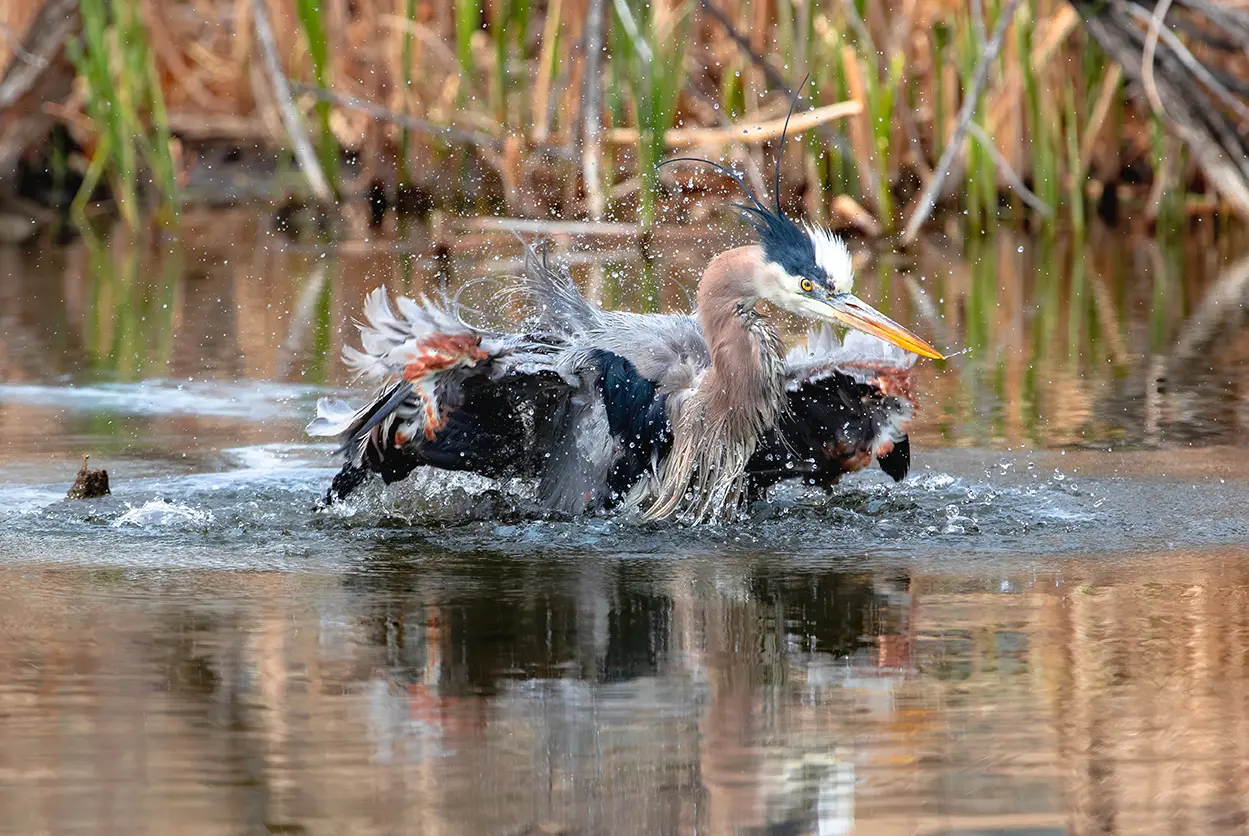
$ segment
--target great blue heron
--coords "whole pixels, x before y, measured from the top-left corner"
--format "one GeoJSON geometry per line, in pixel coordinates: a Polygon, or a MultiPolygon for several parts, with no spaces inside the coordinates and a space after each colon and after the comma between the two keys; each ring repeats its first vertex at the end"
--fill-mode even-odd
{"type": "Polygon", "coordinates": [[[376,472],[388,483],[403,479],[418,465],[537,480],[538,498],[549,509],[577,515],[626,506],[639,507],[645,519],[676,518],[697,522],[732,514],[780,480],[797,477],[827,487],[876,458],[884,471],[899,481],[909,469],[908,427],[914,406],[908,376],[915,355],[944,359],[935,348],[852,295],[853,263],[845,243],[824,229],[788,219],[780,206],[778,148],[775,205],[768,210],[734,173],[714,162],[682,157],[714,166],[734,179],[752,202],[741,207],[758,234],[758,244],[732,249],[712,258],[699,283],[695,314],[647,314],[598,310],[580,294],[566,270],[553,268],[526,245],[526,270],[514,288],[532,313],[514,334],[468,326],[450,305],[399,297],[396,312],[382,286],[368,294],[360,330],[363,351],[344,347],[344,360],[357,374],[382,384],[374,398],[360,410],[330,399],[320,400],[309,434],[337,438],[347,461],[328,492],[327,502],[342,498],[376,472]],[[758,308],[763,301],[821,323],[808,334],[807,344],[785,355],[777,329],[758,308]],[[831,322],[854,328],[843,344],[828,326],[831,322]]]}

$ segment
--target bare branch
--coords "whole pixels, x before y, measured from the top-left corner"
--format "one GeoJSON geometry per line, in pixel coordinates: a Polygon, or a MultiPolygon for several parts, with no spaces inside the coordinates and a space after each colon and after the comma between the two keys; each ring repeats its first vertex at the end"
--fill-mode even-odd
{"type": "MultiPolygon", "coordinates": [[[[666,146],[746,144],[760,144],[780,137],[785,127],[785,119],[776,119],[763,122],[739,123],[722,128],[671,129],[665,132],[664,141],[666,146]]],[[[792,136],[833,121],[857,115],[862,112],[862,105],[856,101],[845,101],[796,114],[789,121],[789,135],[792,136]]],[[[638,142],[638,131],[634,128],[621,128],[608,131],[607,136],[610,141],[617,144],[632,144],[638,142]]]]}
{"type": "Polygon", "coordinates": [[[386,108],[373,102],[356,97],[337,93],[317,86],[294,81],[291,86],[297,92],[310,95],[339,107],[364,113],[375,119],[396,124],[449,141],[501,150],[503,146],[502,141],[488,133],[443,125],[403,114],[386,108]]]}
{"type": "Polygon", "coordinates": [[[21,40],[8,25],[0,22],[0,38],[7,42],[17,58],[39,69],[45,69],[48,64],[47,58],[31,53],[24,48],[21,40]]]}
{"type": "Polygon", "coordinates": [[[1199,79],[1242,120],[1249,121],[1249,110],[1240,98],[1227,89],[1213,73],[1201,64],[1181,40],[1166,28],[1155,28],[1162,24],[1156,12],[1152,18],[1139,8],[1129,5],[1127,10],[1134,16],[1147,22],[1150,28],[1143,59],[1143,84],[1155,112],[1161,113],[1161,104],[1154,81],[1154,54],[1159,38],[1172,50],[1184,66],[1199,79]]]}
{"type": "Polygon", "coordinates": [[[1006,182],[1024,201],[1030,207],[1047,218],[1053,217],[1053,209],[1030,190],[1026,186],[997,148],[992,139],[979,124],[969,123],[969,130],[994,161],[999,173],[1006,182]]]}
{"type": "Polygon", "coordinates": [[[737,31],[732,22],[718,7],[708,0],[699,0],[700,8],[717,21],[742,52],[758,67],[762,70],[769,85],[782,91],[787,98],[791,98],[792,94],[784,77],[762,56],[755,53],[749,41],[737,31]]]}
{"type": "Polygon", "coordinates": [[[252,0],[254,26],[264,62],[272,85],[284,126],[294,147],[294,153],[314,195],[320,201],[327,204],[333,201],[332,191],[316,157],[293,102],[290,86],[279,64],[276,45],[264,0],[252,0]]]}
{"type": "Polygon", "coordinates": [[[975,71],[971,87],[967,92],[956,123],[956,129],[939,162],[918,206],[908,222],[902,236],[902,244],[907,245],[913,243],[921,227],[933,210],[942,184],[956,155],[961,149],[962,143],[987,82],[990,67],[1000,50],[1006,31],[1022,0],[1011,0],[1001,12],[992,37],[987,44],[975,71]]]}
{"type": "Polygon", "coordinates": [[[1154,58],[1162,23],[1171,5],[1172,0],[1158,0],[1149,23],[1149,30],[1145,42],[1142,60],[1142,82],[1148,99],[1154,112],[1159,115],[1164,115],[1163,107],[1156,86],[1154,76],[1154,58]]]}

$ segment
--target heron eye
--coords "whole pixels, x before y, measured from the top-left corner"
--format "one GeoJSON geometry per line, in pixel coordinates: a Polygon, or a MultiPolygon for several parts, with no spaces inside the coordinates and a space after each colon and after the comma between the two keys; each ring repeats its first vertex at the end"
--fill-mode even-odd
{"type": "Polygon", "coordinates": [[[802,291],[808,293],[812,292],[814,286],[811,280],[804,277],[801,281],[800,286],[802,291]]]}

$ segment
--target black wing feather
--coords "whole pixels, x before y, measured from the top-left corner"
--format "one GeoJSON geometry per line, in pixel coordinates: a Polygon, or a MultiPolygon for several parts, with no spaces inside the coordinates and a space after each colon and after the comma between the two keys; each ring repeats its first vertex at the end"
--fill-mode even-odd
{"type": "Polygon", "coordinates": [[[622,443],[623,451],[613,466],[608,480],[609,504],[629,491],[654,462],[666,456],[671,446],[671,435],[666,406],[668,395],[658,395],[656,383],[641,375],[628,359],[602,349],[592,353],[592,361],[599,367],[599,383],[611,434],[622,443]]]}
{"type": "MultiPolygon", "coordinates": [[[[761,497],[770,486],[787,479],[802,478],[806,483],[828,488],[836,484],[844,474],[858,469],[863,455],[873,453],[875,443],[891,412],[898,407],[895,399],[884,395],[876,387],[835,371],[788,394],[788,410],[776,427],[764,436],[748,466],[752,497],[761,497]]],[[[895,443],[892,451],[878,459],[881,469],[899,482],[908,473],[910,460],[909,440],[904,437],[895,443]]]]}

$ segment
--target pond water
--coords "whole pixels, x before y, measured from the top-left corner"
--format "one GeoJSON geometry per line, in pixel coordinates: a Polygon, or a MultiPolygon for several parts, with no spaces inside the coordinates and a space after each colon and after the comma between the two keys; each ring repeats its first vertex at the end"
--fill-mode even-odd
{"type": "MultiPolygon", "coordinates": [[[[955,357],[923,365],[911,476],[898,485],[876,471],[851,477],[830,496],[785,487],[741,524],[694,530],[611,519],[545,520],[529,509],[523,487],[429,473],[329,512],[313,507],[337,468],[328,448],[302,435],[318,395],[354,392],[337,357],[366,291],[380,282],[412,292],[515,271],[519,249],[510,235],[446,229],[411,255],[386,242],[327,249],[276,234],[267,218],[235,211],[187,215],[181,240],[93,237],[56,248],[0,250],[0,832],[211,833],[1235,833],[1249,825],[1249,454],[1248,240],[1200,225],[1174,245],[1095,228],[1082,243],[999,234],[964,247],[929,242],[907,257],[878,257],[860,272],[860,294],[955,357]],[[113,495],[92,501],[63,500],[84,453],[109,472],[113,495]]],[[[622,239],[576,240],[578,280],[605,304],[639,309],[681,307],[708,255],[740,239],[739,232],[661,231],[649,266],[622,239]]],[[[482,282],[464,293],[486,305],[494,286],[482,282]]]]}

